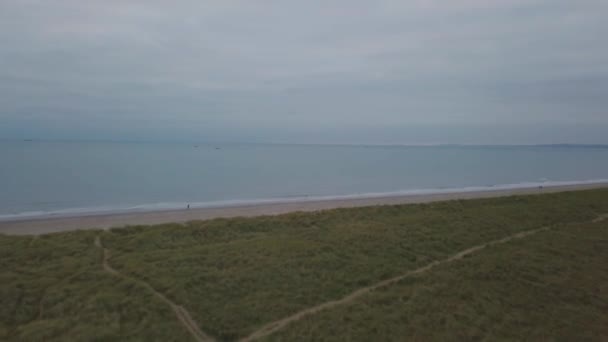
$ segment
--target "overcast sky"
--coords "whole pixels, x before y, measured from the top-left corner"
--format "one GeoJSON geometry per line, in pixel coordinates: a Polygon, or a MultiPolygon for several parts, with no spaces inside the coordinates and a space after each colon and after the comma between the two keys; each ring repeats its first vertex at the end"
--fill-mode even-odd
{"type": "Polygon", "coordinates": [[[379,143],[608,143],[608,0],[492,0],[296,1],[282,0],[204,1],[132,0],[0,0],[0,138],[237,141],[379,143]]]}

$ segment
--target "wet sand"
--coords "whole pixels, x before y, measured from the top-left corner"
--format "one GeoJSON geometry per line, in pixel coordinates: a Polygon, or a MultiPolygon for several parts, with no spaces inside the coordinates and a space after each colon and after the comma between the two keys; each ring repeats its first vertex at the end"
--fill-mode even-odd
{"type": "Polygon", "coordinates": [[[433,194],[392,196],[368,198],[340,199],[277,203],[271,203],[215,208],[201,208],[177,210],[85,215],[80,216],[43,218],[7,221],[0,222],[0,234],[31,235],[82,229],[103,229],[133,225],[147,225],[169,223],[181,223],[194,220],[206,220],[215,218],[246,217],[265,215],[274,215],[300,211],[315,211],[339,208],[416,203],[423,203],[448,200],[463,199],[488,198],[515,195],[524,195],[603,188],[608,187],[608,183],[597,183],[595,184],[573,185],[544,187],[542,190],[537,187],[502,190],[494,190],[470,192],[457,192],[433,194]]]}

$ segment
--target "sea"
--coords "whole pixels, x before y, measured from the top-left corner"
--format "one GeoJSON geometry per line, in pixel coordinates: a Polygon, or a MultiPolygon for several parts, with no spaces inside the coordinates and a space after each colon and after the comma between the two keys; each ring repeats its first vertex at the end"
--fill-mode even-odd
{"type": "Polygon", "coordinates": [[[345,145],[228,144],[125,142],[1,141],[0,146],[0,221],[103,213],[144,211],[185,208],[234,206],[261,203],[455,192],[608,182],[608,146],[598,145],[489,146],[457,145],[407,146],[345,145]]]}

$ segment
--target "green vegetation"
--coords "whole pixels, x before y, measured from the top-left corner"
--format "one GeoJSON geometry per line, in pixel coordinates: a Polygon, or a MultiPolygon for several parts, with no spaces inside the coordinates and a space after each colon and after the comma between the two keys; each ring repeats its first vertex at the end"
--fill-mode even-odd
{"type": "Polygon", "coordinates": [[[608,337],[608,222],[563,225],[527,238],[488,248],[470,257],[439,267],[431,272],[406,279],[397,284],[380,289],[348,304],[313,315],[294,323],[286,329],[270,336],[269,340],[361,341],[416,340],[466,340],[522,340],[605,341],[608,337]]]}
{"type": "Polygon", "coordinates": [[[101,341],[130,340],[136,341],[149,340],[189,340],[189,335],[176,320],[174,314],[166,305],[134,283],[112,276],[100,268],[101,251],[92,245],[96,232],[82,231],[41,236],[37,238],[0,236],[0,340],[41,341],[89,341],[96,339],[101,341]]]}
{"type": "Polygon", "coordinates": [[[400,340],[407,337],[418,339],[549,339],[557,337],[600,339],[608,338],[608,262],[608,221],[589,223],[600,214],[608,213],[608,189],[565,193],[412,205],[355,208],[252,218],[222,219],[178,225],[140,226],[108,231],[85,231],[46,235],[39,238],[0,236],[0,340],[187,340],[191,338],[171,309],[141,284],[145,282],[177,304],[185,307],[203,331],[221,340],[234,340],[248,335],[265,325],[310,307],[345,296],[358,289],[444,259],[460,251],[520,232],[550,226],[551,230],[482,250],[467,258],[444,265],[360,297],[353,302],[314,314],[291,324],[267,338],[289,340],[299,339],[400,340]],[[111,254],[109,265],[128,278],[115,276],[103,271],[101,250],[92,244],[97,235],[111,254]]]}

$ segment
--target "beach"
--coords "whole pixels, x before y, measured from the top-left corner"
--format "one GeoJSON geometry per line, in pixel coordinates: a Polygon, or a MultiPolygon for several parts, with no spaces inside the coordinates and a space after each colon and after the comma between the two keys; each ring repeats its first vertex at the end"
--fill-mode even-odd
{"type": "Polygon", "coordinates": [[[206,208],[197,208],[177,210],[165,210],[123,213],[92,214],[64,217],[50,217],[4,221],[0,222],[0,234],[23,235],[34,235],[84,229],[102,229],[138,225],[149,225],[169,223],[181,223],[197,220],[206,220],[218,218],[243,217],[250,217],[266,215],[276,215],[299,211],[307,212],[340,208],[421,203],[452,200],[486,198],[519,195],[532,195],[542,193],[549,193],[582,190],[608,187],[608,183],[595,183],[593,184],[569,185],[538,187],[525,187],[514,189],[454,192],[378,197],[371,197],[319,200],[308,200],[206,208]]]}

